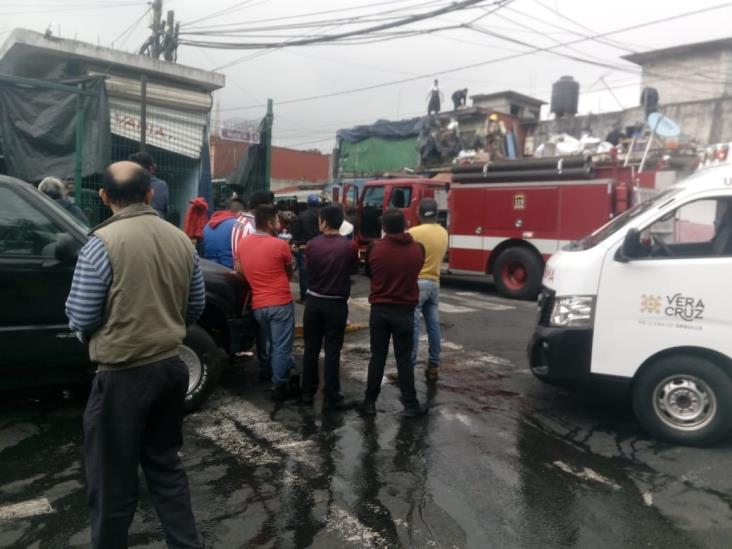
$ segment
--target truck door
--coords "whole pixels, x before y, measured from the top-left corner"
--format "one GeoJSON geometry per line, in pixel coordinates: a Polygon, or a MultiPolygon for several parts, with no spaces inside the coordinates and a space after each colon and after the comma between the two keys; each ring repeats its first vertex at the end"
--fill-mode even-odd
{"type": "Polygon", "coordinates": [[[412,207],[414,202],[418,203],[418,200],[415,196],[415,190],[414,186],[410,184],[395,186],[390,187],[387,205],[388,208],[396,208],[401,210],[405,217],[407,228],[418,224],[416,213],[416,206],[412,207]]]}
{"type": "Polygon", "coordinates": [[[0,185],[0,289],[3,311],[0,317],[0,365],[5,371],[21,369],[47,368],[50,360],[55,368],[70,365],[83,365],[88,363],[87,347],[79,342],[69,329],[65,311],[65,302],[72,280],[74,264],[55,261],[55,248],[58,238],[66,232],[41,209],[11,188],[0,185]]]}
{"type": "Polygon", "coordinates": [[[485,189],[477,188],[453,188],[450,194],[450,225],[449,248],[449,265],[451,269],[486,273],[487,265],[488,251],[484,249],[484,229],[483,225],[486,194],[485,189]]]}
{"type": "Polygon", "coordinates": [[[364,188],[361,206],[361,222],[360,233],[361,237],[367,241],[381,237],[381,217],[384,209],[385,189],[384,185],[368,185],[364,188]]]}
{"type": "Polygon", "coordinates": [[[641,257],[624,262],[617,259],[616,254],[619,245],[610,250],[605,259],[600,279],[595,316],[595,327],[592,349],[592,373],[631,377],[646,359],[662,349],[685,346],[701,346],[718,350],[729,356],[732,352],[732,344],[729,337],[729,312],[732,308],[732,292],[727,291],[728,280],[732,280],[732,194],[725,196],[692,200],[680,205],[674,210],[657,219],[641,230],[641,257]]]}

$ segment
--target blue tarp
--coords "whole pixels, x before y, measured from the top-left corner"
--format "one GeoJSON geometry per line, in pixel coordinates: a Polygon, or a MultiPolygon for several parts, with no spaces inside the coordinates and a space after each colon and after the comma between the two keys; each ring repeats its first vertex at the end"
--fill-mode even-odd
{"type": "Polygon", "coordinates": [[[347,129],[338,130],[336,135],[338,139],[351,143],[357,143],[371,137],[387,138],[395,138],[399,139],[419,136],[422,127],[424,118],[422,116],[410,119],[397,121],[379,120],[370,125],[362,125],[347,129]]]}

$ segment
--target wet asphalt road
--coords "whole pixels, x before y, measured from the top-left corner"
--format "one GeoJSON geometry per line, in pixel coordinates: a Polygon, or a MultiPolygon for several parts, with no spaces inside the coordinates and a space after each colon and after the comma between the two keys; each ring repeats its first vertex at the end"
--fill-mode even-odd
{"type": "MultiPolygon", "coordinates": [[[[438,386],[429,390],[418,365],[418,393],[430,412],[417,420],[401,419],[397,387],[384,385],[376,419],[362,419],[355,410],[323,416],[318,407],[305,408],[291,402],[276,406],[268,401],[267,384],[259,381],[255,362],[236,363],[227,369],[220,388],[206,408],[186,418],[183,456],[191,486],[194,510],[210,548],[325,548],[414,547],[418,548],[559,547],[623,548],[632,547],[684,548],[732,546],[732,440],[711,449],[679,448],[655,442],[643,435],[625,403],[609,402],[592,395],[577,395],[542,385],[528,373],[524,350],[535,313],[533,304],[502,300],[484,283],[446,280],[443,287],[444,364],[438,386]]],[[[21,396],[4,394],[0,406],[0,547],[39,548],[86,547],[89,534],[80,451],[82,400],[40,393],[21,396]],[[7,518],[20,502],[29,518],[7,518]]],[[[356,403],[362,396],[368,352],[367,330],[347,335],[341,382],[347,399],[356,403]]],[[[130,532],[130,547],[164,547],[158,521],[141,484],[141,501],[130,532]]],[[[365,295],[364,281],[358,281],[356,295],[365,295]]]]}

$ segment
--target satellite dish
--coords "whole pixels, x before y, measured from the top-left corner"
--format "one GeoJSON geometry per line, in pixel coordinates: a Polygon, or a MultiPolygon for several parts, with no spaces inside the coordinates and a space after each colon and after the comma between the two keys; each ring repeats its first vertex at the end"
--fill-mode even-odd
{"type": "Polygon", "coordinates": [[[648,125],[653,131],[655,133],[663,137],[677,137],[681,132],[680,127],[672,120],[659,112],[654,112],[648,115],[648,125]]]}

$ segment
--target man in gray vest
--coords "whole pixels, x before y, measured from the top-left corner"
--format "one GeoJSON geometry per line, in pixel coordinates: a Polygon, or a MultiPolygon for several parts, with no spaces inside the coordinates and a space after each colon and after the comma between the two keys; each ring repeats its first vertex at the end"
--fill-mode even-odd
{"type": "Polygon", "coordinates": [[[84,451],[91,519],[92,547],[105,549],[126,548],[129,526],[136,510],[138,486],[138,465],[142,468],[169,547],[193,548],[204,547],[193,516],[187,479],[178,453],[182,443],[182,427],[189,372],[177,353],[186,333],[186,325],[196,321],[204,308],[205,290],[196,252],[184,233],[160,218],[150,204],[152,197],[150,174],[133,162],[117,162],[105,169],[100,197],[114,215],[92,230],[88,241],[80,252],[66,308],[71,327],[82,341],[89,343],[90,358],[99,365],[84,415],[84,451]]]}

